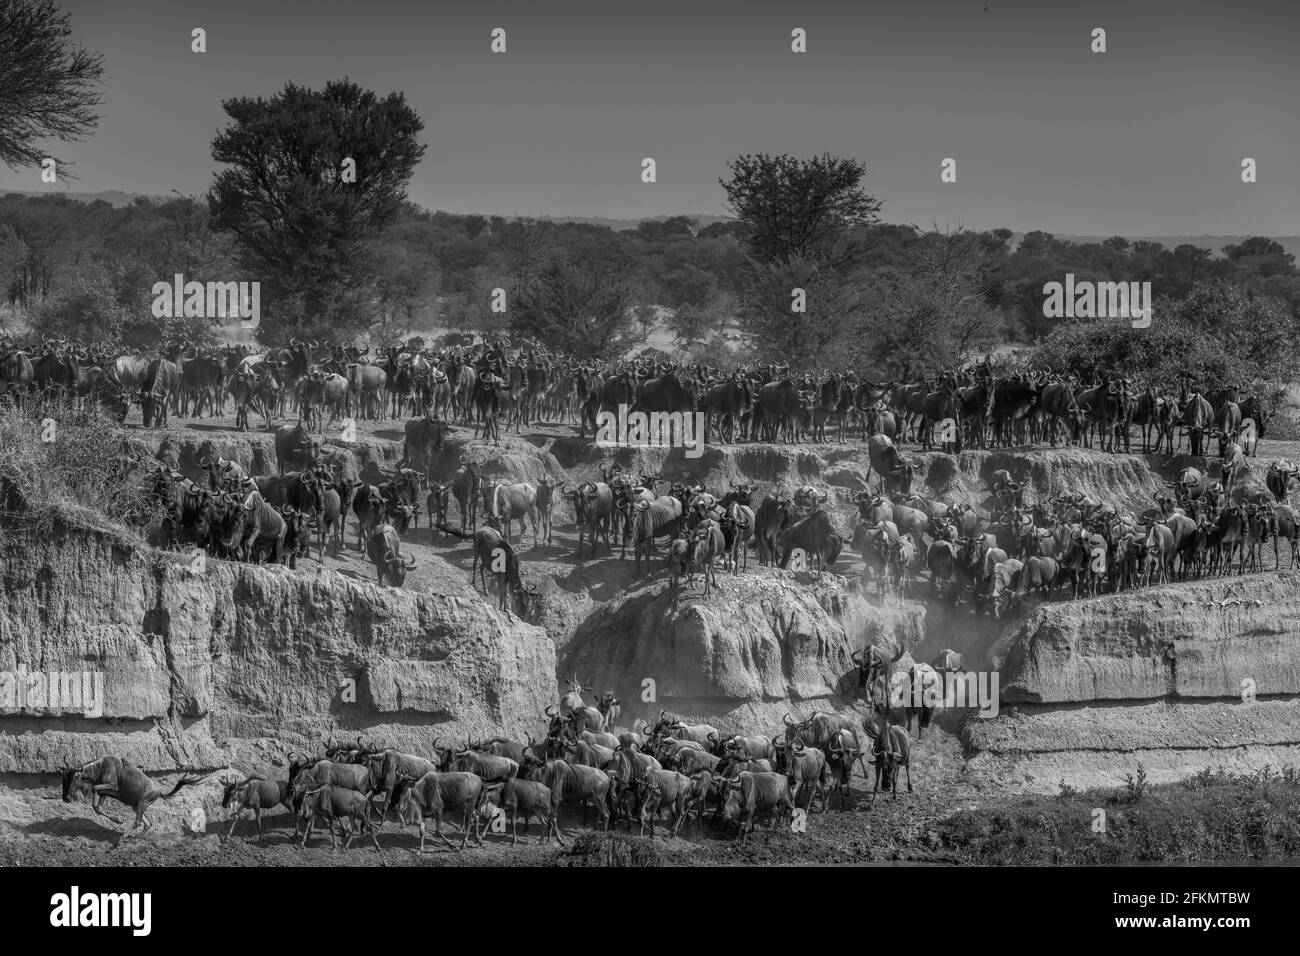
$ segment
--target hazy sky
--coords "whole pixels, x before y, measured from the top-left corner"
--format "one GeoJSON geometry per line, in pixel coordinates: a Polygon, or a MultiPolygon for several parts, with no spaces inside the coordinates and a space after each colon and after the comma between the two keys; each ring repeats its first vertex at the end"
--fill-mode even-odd
{"type": "MultiPolygon", "coordinates": [[[[222,97],[274,93],[290,80],[316,87],[343,74],[381,94],[400,89],[425,120],[428,153],[414,175],[409,197],[424,206],[462,212],[637,217],[666,213],[723,214],[725,162],[740,152],[838,153],[864,161],[866,190],[884,200],[887,221],[1084,234],[1300,234],[1300,5],[1290,2],[1026,2],[675,0],[632,2],[400,2],[396,0],[60,0],[71,13],[75,39],[106,58],[107,92],[100,128],[89,140],[56,150],[77,163],[75,191],[203,192],[213,172],[209,143],[223,123],[222,97]],[[494,55],[488,48],[492,27],[507,29],[508,52],[494,55]],[[1258,161],[1258,183],[1242,184],[1239,163],[1247,155],[1258,161]],[[642,184],[639,163],[647,155],[657,160],[658,183],[642,184]],[[190,30],[207,29],[208,53],[190,52],[190,30]],[[957,183],[939,181],[942,158],[957,159],[957,183]],[[1106,28],[1108,53],[1090,52],[1093,27],[1106,28]],[[790,31],[806,29],[808,53],[790,52],[790,31]]],[[[40,184],[38,171],[0,169],[0,189],[62,189],[40,184]]]]}

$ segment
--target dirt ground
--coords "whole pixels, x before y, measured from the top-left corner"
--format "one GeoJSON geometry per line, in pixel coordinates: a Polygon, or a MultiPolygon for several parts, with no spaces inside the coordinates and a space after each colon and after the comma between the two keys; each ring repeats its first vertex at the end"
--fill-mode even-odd
{"type": "MultiPolygon", "coordinates": [[[[375,866],[379,865],[462,866],[497,865],[560,866],[606,862],[588,852],[574,853],[575,840],[594,829],[581,827],[578,816],[566,814],[560,823],[565,847],[541,846],[541,826],[535,822],[512,848],[509,834],[486,834],[482,848],[471,838],[464,852],[443,846],[434,836],[430,820],[425,855],[418,855],[418,829],[389,820],[377,837],[381,851],[359,838],[348,851],[331,849],[328,834],[318,828],[305,851],[292,840],[292,822],[286,810],[264,814],[265,837],[259,842],[250,812],[244,814],[232,840],[222,843],[230,822],[224,811],[210,819],[203,835],[155,830],[145,837],[128,839],[120,849],[115,846],[120,831],[84,803],[63,804],[57,777],[46,776],[42,785],[0,789],[0,865],[93,866],[375,866]]],[[[959,857],[938,850],[933,824],[958,809],[992,808],[1006,797],[973,787],[965,778],[957,735],[934,727],[913,743],[913,792],[908,794],[904,775],[898,796],[881,794],[871,805],[871,778],[854,777],[850,807],[841,809],[836,796],[825,813],[818,807],[807,816],[805,832],[793,833],[784,822],[776,832],[761,824],[743,847],[735,837],[735,830],[688,821],[677,838],[669,837],[670,817],[664,816],[649,851],[656,863],[699,866],[747,864],[848,864],[896,861],[960,862],[959,857]]],[[[104,810],[129,825],[134,816],[124,807],[109,801],[104,810]]],[[[460,814],[451,814],[443,830],[459,845],[460,814]]],[[[639,848],[651,842],[649,835],[632,843],[639,848]]],[[[627,834],[621,823],[613,833],[627,834]]],[[[635,823],[629,835],[639,836],[635,823]]]]}

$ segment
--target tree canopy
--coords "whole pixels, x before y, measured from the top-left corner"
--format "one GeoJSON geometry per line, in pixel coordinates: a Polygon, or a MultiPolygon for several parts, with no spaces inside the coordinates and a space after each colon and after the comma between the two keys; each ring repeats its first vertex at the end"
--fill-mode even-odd
{"type": "MultiPolygon", "coordinates": [[[[103,101],[98,89],[103,73],[102,58],[72,44],[69,13],[59,11],[51,0],[0,0],[0,160],[11,168],[38,166],[48,155],[39,144],[40,140],[74,141],[82,138],[98,124],[97,108],[103,101]]],[[[64,178],[72,178],[62,162],[58,164],[64,178]]]]}
{"type": "Polygon", "coordinates": [[[258,333],[264,341],[279,341],[293,334],[349,335],[365,329],[380,316],[381,293],[373,286],[383,256],[376,257],[375,238],[401,214],[409,179],[426,148],[417,142],[424,125],[399,92],[380,97],[347,79],[328,82],[321,92],[289,83],[277,96],[229,99],[222,106],[233,123],[217,135],[212,144],[212,158],[228,167],[217,174],[207,197],[215,224],[237,236],[239,262],[269,286],[262,298],[273,304],[258,333]]]}

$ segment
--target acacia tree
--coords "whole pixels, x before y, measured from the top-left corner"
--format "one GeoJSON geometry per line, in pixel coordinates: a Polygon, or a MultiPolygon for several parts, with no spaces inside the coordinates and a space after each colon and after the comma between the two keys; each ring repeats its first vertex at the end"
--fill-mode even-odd
{"type": "Polygon", "coordinates": [[[70,43],[71,30],[68,13],[58,11],[52,0],[0,0],[0,159],[10,167],[37,166],[48,154],[36,145],[41,139],[79,140],[98,124],[96,108],[103,102],[97,88],[103,73],[102,58],[70,43]]]}
{"type": "Polygon", "coordinates": [[[958,363],[991,347],[1003,331],[1000,314],[986,303],[981,278],[986,242],[981,235],[960,229],[942,231],[938,229],[921,235],[910,245],[911,255],[905,267],[881,270],[870,281],[868,317],[859,336],[875,360],[867,362],[884,373],[901,377],[958,363]]]}
{"type": "Polygon", "coordinates": [[[860,187],[865,167],[854,159],[823,155],[804,160],[786,155],[742,155],[728,164],[732,177],[721,181],[731,210],[743,226],[739,231],[749,256],[742,274],[741,328],[758,354],[806,364],[841,366],[853,348],[852,330],[861,323],[861,289],[849,276],[848,265],[861,250],[861,242],[853,233],[876,222],[882,204],[860,187]],[[792,311],[794,289],[805,291],[804,312],[792,311]]]}
{"type": "Polygon", "coordinates": [[[266,285],[262,300],[270,304],[256,335],[264,342],[281,341],[294,334],[346,337],[365,327],[380,309],[380,297],[372,281],[381,247],[372,242],[401,212],[410,175],[426,149],[416,141],[424,125],[399,92],[381,98],[347,79],[328,82],[322,92],[291,84],[274,97],[234,98],[222,103],[233,123],[213,139],[212,158],[230,167],[218,173],[207,197],[215,223],[237,235],[241,265],[266,285]],[[348,160],[355,164],[355,182],[347,181],[348,160]]]}
{"type": "Polygon", "coordinates": [[[811,258],[795,257],[788,261],[756,264],[741,310],[741,324],[758,357],[787,361],[795,367],[826,366],[841,367],[856,360],[858,333],[863,321],[864,302],[859,285],[846,277],[843,271],[824,267],[811,258]]]}
{"type": "Polygon", "coordinates": [[[608,359],[622,354],[629,347],[632,322],[632,264],[625,251],[593,239],[572,248],[557,251],[537,270],[528,283],[519,287],[508,310],[512,332],[581,357],[608,359]]]}
{"type": "Polygon", "coordinates": [[[859,183],[867,171],[857,160],[825,154],[804,160],[786,155],[773,156],[761,153],[741,156],[727,164],[732,178],[720,180],[732,212],[744,226],[744,239],[751,256],[758,262],[784,262],[796,257],[840,264],[847,250],[842,240],[851,228],[877,223],[882,203],[865,192],[859,183]]]}

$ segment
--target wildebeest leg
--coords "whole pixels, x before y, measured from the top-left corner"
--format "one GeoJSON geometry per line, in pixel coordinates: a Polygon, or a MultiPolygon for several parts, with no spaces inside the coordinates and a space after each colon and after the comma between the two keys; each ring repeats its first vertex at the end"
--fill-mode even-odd
{"type": "Polygon", "coordinates": [[[864,754],[859,753],[857,759],[862,770],[864,780],[869,774],[865,761],[864,754]]]}
{"type": "Polygon", "coordinates": [[[136,807],[136,816],[132,825],[120,835],[116,845],[119,847],[124,843],[127,837],[137,829],[141,827],[148,804],[142,800],[136,807]]]}
{"type": "Polygon", "coordinates": [[[480,826],[480,817],[479,808],[487,794],[483,794],[473,808],[472,821],[476,843],[481,848],[484,844],[483,838],[488,831],[489,821],[483,819],[480,826]]]}
{"type": "Polygon", "coordinates": [[[102,810],[103,804],[116,789],[114,785],[97,785],[93,791],[99,796],[92,804],[92,808],[96,814],[103,816],[110,820],[116,825],[120,826],[124,824],[125,820],[120,820],[102,810]]]}
{"type": "Polygon", "coordinates": [[[913,791],[912,785],[910,779],[910,759],[904,766],[906,770],[908,790],[911,794],[913,791]]]}
{"type": "Polygon", "coordinates": [[[466,847],[469,835],[470,817],[470,810],[467,806],[464,810],[464,818],[462,822],[462,842],[458,849],[462,850],[466,847]]]}
{"type": "MultiPolygon", "coordinates": [[[[230,826],[226,835],[226,840],[229,840],[232,836],[239,818],[239,815],[242,811],[243,807],[237,804],[233,812],[230,826]]],[[[260,814],[258,823],[259,827],[259,838],[260,836],[260,814]]]]}

